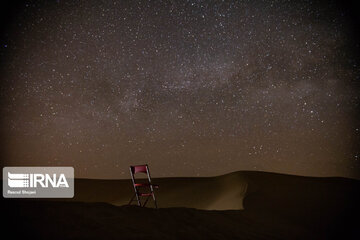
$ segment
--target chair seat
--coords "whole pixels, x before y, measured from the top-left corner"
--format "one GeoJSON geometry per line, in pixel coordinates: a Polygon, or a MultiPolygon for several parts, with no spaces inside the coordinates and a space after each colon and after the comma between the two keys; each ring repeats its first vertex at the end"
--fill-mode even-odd
{"type": "Polygon", "coordinates": [[[155,184],[143,183],[137,183],[136,182],[135,187],[149,187],[151,185],[155,188],[159,188],[159,185],[155,184]]]}
{"type": "Polygon", "coordinates": [[[139,193],[139,196],[152,196],[152,193],[139,193]]]}

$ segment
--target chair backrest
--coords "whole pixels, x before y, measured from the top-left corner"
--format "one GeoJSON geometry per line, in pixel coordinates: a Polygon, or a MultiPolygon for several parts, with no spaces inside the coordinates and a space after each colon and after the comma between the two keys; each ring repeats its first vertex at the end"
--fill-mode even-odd
{"type": "MultiPolygon", "coordinates": [[[[132,181],[134,185],[135,188],[135,176],[133,176],[137,173],[145,173],[147,176],[148,182],[151,183],[151,179],[150,172],[149,168],[147,164],[143,165],[130,166],[130,170],[132,181]]],[[[152,189],[152,186],[151,187],[152,189]]]]}
{"type": "Polygon", "coordinates": [[[141,173],[146,173],[147,175],[148,171],[148,167],[147,164],[144,165],[130,166],[130,169],[132,174],[141,173]]]}

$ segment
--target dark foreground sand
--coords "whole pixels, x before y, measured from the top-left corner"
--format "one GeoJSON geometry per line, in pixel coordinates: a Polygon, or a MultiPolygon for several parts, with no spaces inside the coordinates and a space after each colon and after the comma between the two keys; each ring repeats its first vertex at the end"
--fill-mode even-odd
{"type": "Polygon", "coordinates": [[[179,178],[155,179],[161,185],[157,195],[161,209],[141,208],[134,206],[120,206],[128,201],[132,193],[130,180],[76,180],[75,198],[71,200],[26,200],[2,199],[1,210],[4,223],[2,224],[3,234],[9,233],[12,239],[157,239],[359,239],[360,235],[360,181],[341,178],[313,178],[258,172],[236,172],[222,176],[210,178],[179,178]]]}

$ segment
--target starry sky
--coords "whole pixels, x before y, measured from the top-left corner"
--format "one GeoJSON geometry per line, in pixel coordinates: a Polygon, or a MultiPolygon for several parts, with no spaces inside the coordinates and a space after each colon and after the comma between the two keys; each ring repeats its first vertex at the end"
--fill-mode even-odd
{"type": "Polygon", "coordinates": [[[203,0],[115,1],[59,1],[21,1],[3,10],[8,14],[2,17],[0,60],[1,84],[1,157],[3,166],[74,166],[76,177],[87,178],[129,178],[128,165],[149,163],[153,177],[196,176],[213,176],[240,170],[266,171],[311,176],[338,176],[360,178],[360,154],[359,150],[360,128],[358,117],[360,76],[359,61],[359,37],[356,32],[358,22],[352,5],[342,5],[334,1],[207,1],[203,0]]]}

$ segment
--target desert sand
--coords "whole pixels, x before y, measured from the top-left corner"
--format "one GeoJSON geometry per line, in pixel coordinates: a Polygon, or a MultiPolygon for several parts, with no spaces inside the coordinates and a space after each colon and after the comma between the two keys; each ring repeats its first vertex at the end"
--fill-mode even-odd
{"type": "Polygon", "coordinates": [[[75,183],[75,199],[37,200],[24,200],[2,199],[2,211],[5,220],[4,230],[9,232],[13,239],[28,237],[40,239],[357,239],[360,234],[359,223],[360,181],[342,178],[319,178],[295,176],[271,173],[242,171],[216,177],[200,178],[167,178],[153,179],[153,182],[159,184],[160,188],[156,193],[160,209],[153,209],[150,201],[148,209],[135,206],[126,206],[133,193],[130,180],[101,180],[77,179],[75,183]]]}

